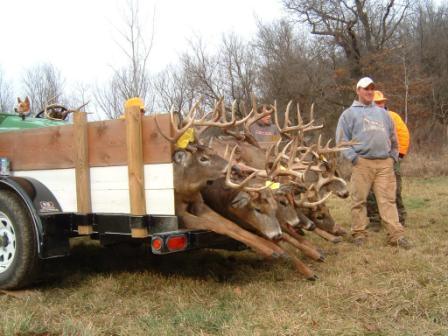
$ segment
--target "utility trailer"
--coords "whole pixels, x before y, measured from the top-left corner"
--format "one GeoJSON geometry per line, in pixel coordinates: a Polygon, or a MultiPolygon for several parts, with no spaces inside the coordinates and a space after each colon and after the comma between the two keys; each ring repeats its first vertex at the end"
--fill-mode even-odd
{"type": "MultiPolygon", "coordinates": [[[[161,136],[154,122],[154,116],[142,116],[137,106],[126,108],[124,119],[88,122],[85,112],[73,112],[73,124],[61,122],[33,121],[31,117],[23,120],[17,116],[0,115],[0,157],[9,159],[11,173],[0,176],[0,288],[10,289],[23,287],[32,282],[42,260],[70,255],[69,238],[87,236],[104,244],[122,242],[148,242],[153,254],[164,254],[200,248],[222,248],[239,250],[245,247],[231,239],[208,231],[180,229],[178,219],[175,214],[175,205],[172,156],[173,146],[161,136]]],[[[158,119],[162,131],[170,135],[171,129],[168,115],[160,115],[158,119]]]]}

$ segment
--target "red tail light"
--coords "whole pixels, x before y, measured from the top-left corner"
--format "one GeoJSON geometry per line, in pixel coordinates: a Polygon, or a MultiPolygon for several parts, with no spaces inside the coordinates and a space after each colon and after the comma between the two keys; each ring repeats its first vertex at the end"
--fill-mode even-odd
{"type": "Polygon", "coordinates": [[[175,236],[172,236],[167,239],[167,246],[169,251],[177,251],[186,249],[188,241],[186,236],[184,235],[179,235],[175,236]]]}
{"type": "Polygon", "coordinates": [[[151,242],[151,246],[153,251],[159,251],[161,250],[163,246],[163,242],[162,238],[158,237],[154,237],[151,242]]]}

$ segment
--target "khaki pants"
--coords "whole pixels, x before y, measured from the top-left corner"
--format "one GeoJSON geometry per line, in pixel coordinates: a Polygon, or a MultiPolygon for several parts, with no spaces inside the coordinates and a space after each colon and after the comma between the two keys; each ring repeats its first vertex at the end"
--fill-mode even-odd
{"type": "Polygon", "coordinates": [[[359,158],[357,164],[353,166],[351,181],[352,194],[351,192],[352,204],[351,212],[352,216],[352,236],[367,236],[366,230],[368,223],[366,204],[367,197],[370,189],[372,188],[376,197],[380,215],[383,222],[388,233],[388,238],[390,242],[394,242],[403,236],[404,231],[402,226],[399,222],[397,209],[395,201],[396,185],[396,181],[393,166],[393,158],[375,160],[359,158]]]}
{"type": "MultiPolygon", "coordinates": [[[[402,180],[400,166],[400,161],[394,163],[394,171],[396,179],[396,203],[399,219],[400,224],[405,227],[405,222],[407,214],[401,194],[402,186],[402,180]]],[[[372,190],[369,193],[367,200],[367,214],[371,226],[380,225],[381,220],[379,214],[378,208],[375,196],[372,190]]]]}

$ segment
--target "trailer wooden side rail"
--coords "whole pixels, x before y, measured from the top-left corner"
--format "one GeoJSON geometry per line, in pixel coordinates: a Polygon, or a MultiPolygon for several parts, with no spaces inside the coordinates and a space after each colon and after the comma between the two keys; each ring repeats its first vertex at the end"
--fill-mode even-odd
{"type": "MultiPolygon", "coordinates": [[[[173,152],[172,144],[164,139],[157,128],[153,116],[142,116],[137,107],[128,107],[124,119],[88,122],[85,112],[74,112],[74,124],[68,124],[0,133],[0,156],[10,160],[11,176],[0,176],[0,288],[8,289],[24,287],[32,281],[41,259],[65,256],[70,253],[69,238],[84,235],[99,240],[104,245],[129,242],[136,243],[148,241],[154,254],[170,253],[205,247],[239,249],[245,247],[229,238],[207,231],[179,229],[178,220],[175,214],[174,179],[172,158],[173,152]]],[[[169,115],[160,115],[157,119],[164,134],[171,134],[169,115]]]]}

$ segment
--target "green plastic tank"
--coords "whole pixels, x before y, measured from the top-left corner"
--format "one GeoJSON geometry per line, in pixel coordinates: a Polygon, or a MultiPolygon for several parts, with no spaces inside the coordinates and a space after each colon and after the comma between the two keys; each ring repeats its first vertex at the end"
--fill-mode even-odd
{"type": "Polygon", "coordinates": [[[66,121],[60,121],[50,120],[43,118],[27,117],[23,120],[18,114],[0,113],[0,132],[19,130],[34,128],[39,128],[53,126],[59,126],[69,123],[66,121]]]}

